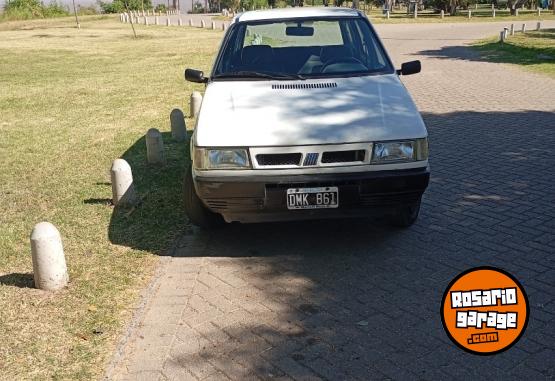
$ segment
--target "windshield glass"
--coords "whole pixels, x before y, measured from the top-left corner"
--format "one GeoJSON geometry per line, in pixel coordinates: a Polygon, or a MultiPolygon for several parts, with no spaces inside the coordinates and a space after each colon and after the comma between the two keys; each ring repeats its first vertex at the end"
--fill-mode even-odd
{"type": "Polygon", "coordinates": [[[213,72],[213,78],[247,77],[284,79],[293,78],[338,76],[349,74],[393,73],[393,69],[373,31],[364,18],[353,18],[323,19],[301,19],[275,20],[260,22],[246,22],[235,24],[223,46],[213,72]]]}

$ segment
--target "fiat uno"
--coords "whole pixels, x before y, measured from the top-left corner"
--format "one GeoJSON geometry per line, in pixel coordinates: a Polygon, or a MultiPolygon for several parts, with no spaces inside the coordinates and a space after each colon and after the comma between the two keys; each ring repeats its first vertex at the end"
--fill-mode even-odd
{"type": "Polygon", "coordinates": [[[184,184],[185,208],[191,222],[206,228],[221,222],[258,222],[343,217],[387,216],[396,226],[409,227],[418,217],[422,196],[429,182],[427,130],[419,112],[399,77],[420,72],[420,61],[405,62],[399,70],[395,69],[372,25],[364,14],[356,10],[341,8],[291,8],[285,9],[247,12],[236,16],[225,34],[209,77],[199,70],[187,69],[184,77],[189,81],[206,84],[206,89],[191,141],[191,164],[186,173],[184,184]]]}

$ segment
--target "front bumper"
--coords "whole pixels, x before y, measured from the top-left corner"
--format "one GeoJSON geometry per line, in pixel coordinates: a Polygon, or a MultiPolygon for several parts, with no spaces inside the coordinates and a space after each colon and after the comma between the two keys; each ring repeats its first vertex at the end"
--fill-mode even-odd
{"type": "Polygon", "coordinates": [[[362,217],[391,213],[403,206],[413,204],[419,200],[429,183],[429,167],[414,169],[349,173],[341,173],[298,175],[246,176],[241,175],[216,177],[194,174],[195,189],[199,197],[209,209],[222,215],[226,221],[255,222],[341,217],[362,217]],[[316,187],[337,186],[339,190],[339,208],[332,209],[288,210],[286,202],[286,192],[288,188],[316,187]]]}

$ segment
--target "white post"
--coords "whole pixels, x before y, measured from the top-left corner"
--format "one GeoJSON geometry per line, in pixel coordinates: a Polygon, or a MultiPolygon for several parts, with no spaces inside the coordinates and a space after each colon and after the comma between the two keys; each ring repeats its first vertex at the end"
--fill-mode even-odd
{"type": "Polygon", "coordinates": [[[171,24],[171,21],[169,17],[167,15],[166,24],[168,26],[172,25],[171,24]]]}
{"type": "Polygon", "coordinates": [[[147,132],[145,140],[146,140],[147,156],[147,162],[151,164],[164,164],[165,160],[164,143],[160,131],[154,128],[150,128],[147,132]]]}
{"type": "Polygon", "coordinates": [[[541,28],[541,22],[538,21],[537,24],[536,29],[538,32],[541,28]]]}
{"type": "Polygon", "coordinates": [[[133,204],[136,200],[136,196],[134,188],[133,179],[131,168],[127,162],[123,159],[115,159],[111,168],[111,173],[112,193],[113,197],[112,202],[115,205],[133,204]]]}
{"type": "Polygon", "coordinates": [[[30,236],[33,266],[34,284],[35,288],[50,291],[61,289],[67,285],[69,278],[60,233],[54,225],[48,222],[40,222],[34,226],[30,236]]]}
{"type": "Polygon", "coordinates": [[[184,25],[183,24],[181,17],[178,19],[178,25],[180,26],[184,25]]]}
{"type": "Polygon", "coordinates": [[[506,26],[503,30],[504,34],[504,40],[507,39],[508,35],[508,29],[506,26]]]}
{"type": "Polygon", "coordinates": [[[177,141],[184,141],[187,136],[184,114],[181,110],[176,108],[171,111],[170,116],[170,121],[172,138],[177,141]]]}
{"type": "Polygon", "coordinates": [[[471,19],[471,11],[469,8],[468,13],[468,19],[471,19]]]}
{"type": "Polygon", "coordinates": [[[189,26],[191,26],[192,28],[193,24],[192,18],[191,20],[190,18],[188,24],[189,22],[189,26]]]}
{"type": "Polygon", "coordinates": [[[211,24],[211,29],[214,30],[216,29],[215,23],[213,20],[211,24]]]}
{"type": "Polygon", "coordinates": [[[515,10],[515,16],[518,17],[519,15],[519,10],[517,7],[515,10]]]}
{"type": "Polygon", "coordinates": [[[201,105],[202,101],[202,96],[199,92],[195,91],[192,92],[190,99],[190,116],[193,117],[197,116],[200,110],[201,105]]]}
{"type": "Polygon", "coordinates": [[[510,35],[513,36],[514,36],[515,31],[514,24],[511,24],[510,29],[510,35]]]}
{"type": "Polygon", "coordinates": [[[537,10],[537,16],[540,17],[541,15],[541,8],[538,7],[537,10]]]}
{"type": "Polygon", "coordinates": [[[441,10],[440,17],[441,15],[441,19],[444,19],[444,10],[441,10]]]}
{"type": "Polygon", "coordinates": [[[500,32],[500,42],[503,43],[504,43],[505,39],[505,32],[504,30],[500,32]]]}
{"type": "Polygon", "coordinates": [[[414,18],[416,19],[418,16],[418,7],[416,2],[414,5],[414,18]]]}
{"type": "Polygon", "coordinates": [[[155,25],[159,25],[159,16],[155,16],[155,25]]]}
{"type": "Polygon", "coordinates": [[[203,20],[201,20],[201,28],[205,28],[205,21],[203,20]]]}
{"type": "Polygon", "coordinates": [[[149,17],[145,17],[145,21],[144,19],[145,23],[145,25],[149,26],[147,25],[149,25],[148,18],[149,17]]]}
{"type": "Polygon", "coordinates": [[[492,9],[492,17],[495,18],[496,16],[496,11],[493,7],[492,9]]]}
{"type": "Polygon", "coordinates": [[[386,10],[386,19],[390,19],[390,11],[388,10],[386,10]]]}
{"type": "Polygon", "coordinates": [[[526,32],[526,25],[527,24],[523,23],[521,28],[521,32],[524,33],[526,32]]]}

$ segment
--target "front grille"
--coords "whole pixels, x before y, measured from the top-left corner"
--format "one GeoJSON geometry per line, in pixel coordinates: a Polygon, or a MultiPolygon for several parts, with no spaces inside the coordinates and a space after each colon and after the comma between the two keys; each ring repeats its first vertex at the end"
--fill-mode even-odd
{"type": "Polygon", "coordinates": [[[357,162],[364,162],[366,150],[350,150],[348,151],[336,151],[324,152],[322,156],[321,163],[334,163],[357,162]]]}
{"type": "Polygon", "coordinates": [[[226,199],[205,199],[204,201],[209,208],[214,211],[218,212],[222,212],[232,208],[235,210],[247,210],[258,209],[262,208],[264,204],[264,200],[256,198],[228,198],[226,199]]]}
{"type": "Polygon", "coordinates": [[[295,165],[300,165],[302,154],[300,153],[289,153],[285,154],[260,154],[256,155],[256,159],[258,163],[258,165],[263,166],[272,166],[295,165]]]}
{"type": "Polygon", "coordinates": [[[272,84],[272,89],[312,89],[329,88],[333,88],[337,87],[337,83],[333,82],[325,82],[323,83],[303,83],[281,84],[272,84]]]}

